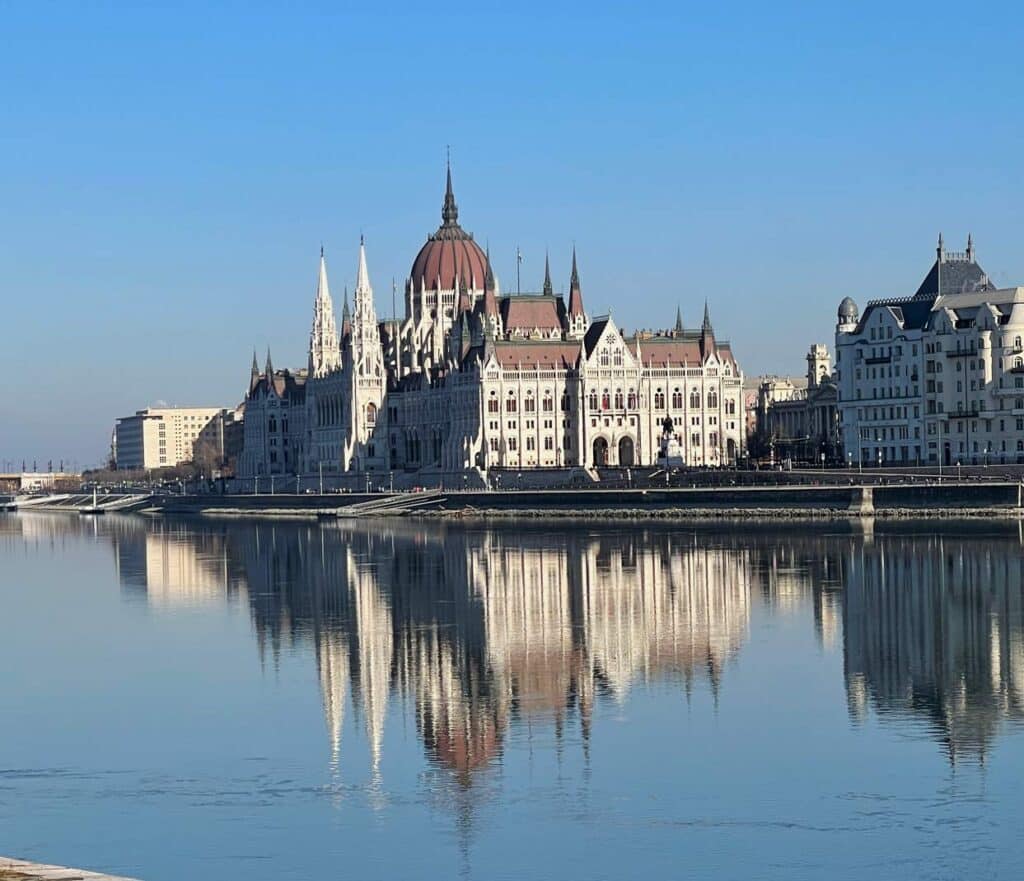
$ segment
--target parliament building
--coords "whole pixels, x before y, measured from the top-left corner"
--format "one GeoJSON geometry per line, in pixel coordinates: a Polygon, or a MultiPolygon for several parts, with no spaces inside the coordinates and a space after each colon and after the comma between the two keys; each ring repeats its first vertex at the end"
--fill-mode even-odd
{"type": "Polygon", "coordinates": [[[361,240],[352,308],[346,295],[339,329],[329,289],[326,260],[321,254],[306,368],[275,371],[269,354],[262,372],[254,356],[245,406],[245,442],[238,476],[405,473],[429,478],[506,469],[641,467],[665,463],[709,467],[730,466],[745,454],[741,372],[729,343],[716,337],[706,303],[700,328],[685,329],[679,311],[671,330],[623,332],[610,316],[588,316],[574,250],[568,300],[555,293],[547,260],[542,288],[538,293],[502,294],[487,254],[461,226],[449,168],[440,225],[417,253],[404,287],[404,317],[381,322],[376,315],[365,246],[361,240]]]}

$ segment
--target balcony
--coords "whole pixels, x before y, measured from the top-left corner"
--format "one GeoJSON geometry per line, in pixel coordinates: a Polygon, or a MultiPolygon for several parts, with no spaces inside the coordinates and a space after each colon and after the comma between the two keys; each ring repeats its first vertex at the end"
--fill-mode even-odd
{"type": "Polygon", "coordinates": [[[955,350],[953,351],[948,351],[944,354],[947,358],[970,357],[977,357],[977,350],[955,350]]]}
{"type": "Polygon", "coordinates": [[[892,358],[888,355],[880,356],[869,358],[865,358],[863,362],[864,364],[869,365],[886,364],[891,363],[892,358]]]}

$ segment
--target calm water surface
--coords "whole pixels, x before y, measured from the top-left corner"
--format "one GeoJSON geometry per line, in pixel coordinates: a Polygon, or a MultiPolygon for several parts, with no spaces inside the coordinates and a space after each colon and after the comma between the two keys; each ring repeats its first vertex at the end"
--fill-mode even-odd
{"type": "Polygon", "coordinates": [[[133,875],[147,879],[478,878],[1020,878],[1024,873],[1024,737],[1024,547],[1017,523],[774,527],[620,525],[486,527],[368,521],[361,525],[253,524],[0,514],[0,853],[133,875]]]}

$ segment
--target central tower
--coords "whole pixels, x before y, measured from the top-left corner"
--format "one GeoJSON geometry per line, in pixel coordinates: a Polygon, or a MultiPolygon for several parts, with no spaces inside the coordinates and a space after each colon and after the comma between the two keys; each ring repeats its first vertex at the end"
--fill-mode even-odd
{"type": "Polygon", "coordinates": [[[487,272],[487,257],[471,235],[458,224],[458,209],[452,186],[450,163],[447,170],[446,188],[441,214],[442,225],[427,240],[415,258],[405,286],[406,313],[403,334],[409,343],[399,371],[403,374],[427,369],[444,361],[446,340],[451,329],[460,295],[467,299],[471,306],[482,295],[487,272]]]}

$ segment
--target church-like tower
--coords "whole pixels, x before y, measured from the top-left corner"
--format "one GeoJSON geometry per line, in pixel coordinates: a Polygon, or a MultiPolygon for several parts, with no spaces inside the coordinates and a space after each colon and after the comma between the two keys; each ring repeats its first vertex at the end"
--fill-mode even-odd
{"type": "Polygon", "coordinates": [[[346,350],[345,368],[349,387],[349,429],[345,453],[345,470],[381,470],[386,468],[386,444],[383,439],[375,440],[380,420],[386,382],[380,334],[373,299],[373,292],[368,273],[364,242],[361,237],[349,343],[346,350]]]}
{"type": "Polygon", "coordinates": [[[309,343],[309,376],[319,378],[339,369],[341,365],[340,350],[328,281],[324,252],[321,246],[318,281],[314,307],[314,314],[309,343]]]}

